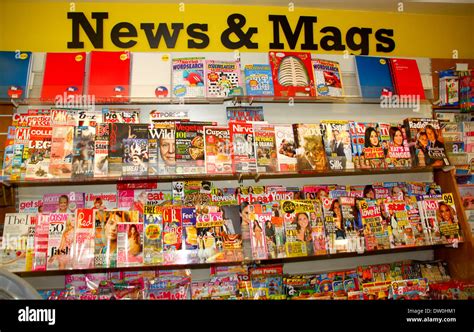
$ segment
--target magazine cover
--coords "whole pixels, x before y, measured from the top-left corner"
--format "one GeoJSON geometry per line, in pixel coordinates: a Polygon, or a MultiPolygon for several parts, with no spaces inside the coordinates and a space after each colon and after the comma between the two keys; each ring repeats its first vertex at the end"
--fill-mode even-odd
{"type": "Polygon", "coordinates": [[[35,253],[33,265],[33,271],[44,271],[46,270],[48,254],[48,248],[49,226],[49,214],[38,214],[37,223],[35,230],[34,249],[35,253]]]}
{"type": "Polygon", "coordinates": [[[94,253],[94,263],[95,267],[117,267],[117,249],[118,227],[119,223],[131,223],[138,224],[139,220],[139,215],[138,211],[103,210],[94,209],[95,234],[94,253]]]}
{"type": "Polygon", "coordinates": [[[206,97],[206,81],[204,72],[205,60],[203,57],[196,57],[194,58],[176,58],[172,60],[172,96],[180,98],[202,98],[206,97]]]}
{"type": "Polygon", "coordinates": [[[77,116],[78,110],[74,109],[66,109],[54,108],[50,110],[51,124],[53,126],[61,125],[70,126],[76,126],[78,125],[77,116]]]}
{"type": "Polygon", "coordinates": [[[327,243],[329,253],[332,254],[339,252],[344,252],[347,248],[347,236],[345,230],[343,226],[343,218],[339,200],[327,197],[321,197],[322,208],[323,212],[324,220],[324,225],[326,233],[327,243]]]}
{"type": "Polygon", "coordinates": [[[76,210],[75,242],[74,243],[73,265],[75,269],[87,269],[94,268],[94,257],[95,235],[93,215],[93,210],[89,208],[81,208],[76,210]]]}
{"type": "Polygon", "coordinates": [[[85,208],[93,209],[100,209],[104,210],[105,209],[111,210],[117,208],[118,197],[117,192],[106,192],[102,193],[85,193],[85,208]]]}
{"type": "Polygon", "coordinates": [[[139,219],[137,223],[125,222],[119,222],[117,226],[117,267],[138,266],[143,265],[143,222],[139,219]]]}
{"type": "Polygon", "coordinates": [[[163,210],[163,251],[166,252],[173,251],[177,251],[181,250],[182,246],[182,215],[180,207],[165,207],[163,210]]]}
{"type": "Polygon", "coordinates": [[[287,257],[291,257],[311,255],[313,253],[312,232],[310,221],[310,214],[315,212],[312,202],[308,201],[289,200],[285,200],[280,202],[281,211],[283,215],[285,229],[286,243],[285,241],[286,255],[287,257]]]}
{"type": "Polygon", "coordinates": [[[105,123],[101,123],[96,126],[96,133],[94,145],[94,177],[103,177],[108,176],[108,164],[109,142],[109,124],[105,123]]]}
{"type": "Polygon", "coordinates": [[[204,130],[204,126],[208,126],[215,125],[215,123],[209,122],[183,122],[181,123],[176,123],[176,130],[175,134],[176,140],[175,142],[176,174],[205,174],[204,130]]]}
{"type": "Polygon", "coordinates": [[[160,191],[147,191],[146,194],[146,205],[153,206],[161,206],[172,205],[173,203],[173,195],[171,190],[164,190],[160,191]]]}
{"type": "Polygon", "coordinates": [[[212,127],[205,126],[204,129],[205,155],[206,174],[232,174],[232,160],[230,134],[228,126],[210,126],[212,127]]]}
{"type": "Polygon", "coordinates": [[[267,248],[266,237],[265,231],[267,222],[271,223],[272,213],[250,213],[250,231],[252,254],[253,259],[266,259],[268,256],[267,248]]]}
{"type": "Polygon", "coordinates": [[[0,51],[0,72],[2,72],[2,76],[0,78],[0,98],[9,100],[12,99],[27,98],[29,90],[28,85],[30,79],[30,73],[32,65],[32,52],[8,51],[0,51]]]}
{"type": "Polygon", "coordinates": [[[145,205],[144,216],[144,237],[143,235],[144,245],[143,253],[144,259],[144,263],[153,265],[156,264],[160,264],[163,260],[162,254],[163,246],[162,229],[163,231],[163,208],[158,206],[145,205]]]}
{"type": "Polygon", "coordinates": [[[124,155],[124,139],[148,139],[148,124],[137,124],[115,123],[110,123],[109,142],[108,167],[109,170],[108,175],[114,177],[118,177],[122,175],[122,162],[124,155]]]}
{"type": "Polygon", "coordinates": [[[438,201],[438,206],[437,217],[441,234],[442,240],[448,243],[452,243],[462,241],[462,238],[458,219],[457,212],[455,207],[454,198],[452,193],[442,193],[442,199],[438,201]]]}
{"type": "Polygon", "coordinates": [[[335,61],[326,60],[322,59],[317,59],[313,58],[312,62],[314,74],[314,81],[316,92],[316,96],[333,96],[338,97],[344,95],[343,90],[342,77],[339,63],[335,61]]]}
{"type": "Polygon", "coordinates": [[[326,234],[324,222],[323,208],[321,200],[311,200],[314,208],[314,212],[310,213],[311,232],[313,244],[314,251],[314,255],[323,255],[327,254],[327,247],[326,234]]]}
{"type": "Polygon", "coordinates": [[[264,121],[264,113],[263,106],[227,106],[226,109],[227,121],[264,121]]]}
{"type": "Polygon", "coordinates": [[[92,51],[89,56],[90,58],[89,68],[88,95],[95,95],[96,102],[126,102],[129,100],[130,88],[130,69],[131,59],[128,51],[107,52],[103,51],[92,51]]]}
{"type": "Polygon", "coordinates": [[[358,143],[359,143],[358,151],[359,153],[359,165],[361,169],[369,169],[374,168],[378,169],[382,168],[386,168],[385,159],[385,155],[380,136],[380,129],[378,123],[367,123],[357,122],[355,125],[357,134],[359,137],[358,143]]]}
{"type": "Polygon", "coordinates": [[[38,213],[42,211],[43,201],[43,199],[34,199],[30,200],[20,199],[19,202],[18,206],[19,208],[18,212],[21,213],[38,213]]]}
{"type": "Polygon", "coordinates": [[[46,57],[44,76],[41,92],[41,100],[46,101],[56,101],[58,97],[66,99],[73,99],[77,96],[83,95],[84,80],[85,76],[86,52],[81,52],[55,53],[47,52],[46,57]]]}
{"type": "Polygon", "coordinates": [[[447,158],[440,125],[438,121],[439,120],[419,118],[409,118],[404,120],[404,125],[406,129],[408,144],[409,144],[414,166],[427,166],[440,167],[450,165],[448,158],[447,158]]]}
{"type": "Polygon", "coordinates": [[[133,52],[132,55],[131,80],[131,97],[132,101],[140,101],[146,98],[161,99],[171,97],[171,56],[169,53],[147,52],[133,52]]]}
{"type": "Polygon", "coordinates": [[[388,229],[383,225],[381,211],[380,207],[375,200],[363,199],[358,201],[358,206],[360,215],[362,222],[363,232],[365,240],[365,247],[367,251],[386,249],[390,249],[390,243],[388,229]]]}
{"type": "Polygon", "coordinates": [[[271,51],[269,54],[269,61],[271,68],[274,87],[274,95],[278,97],[312,96],[316,96],[314,85],[314,80],[313,69],[311,61],[311,54],[306,52],[275,52],[271,51]]]}
{"type": "Polygon", "coordinates": [[[80,126],[75,128],[75,132],[73,149],[72,170],[72,178],[88,178],[94,176],[94,162],[95,142],[94,142],[96,133],[95,132],[95,127],[87,126],[80,126]]]}
{"type": "Polygon", "coordinates": [[[28,234],[31,221],[28,214],[24,213],[6,213],[4,223],[2,241],[2,247],[0,259],[0,266],[12,272],[21,271],[26,271],[26,258],[28,234]]]}
{"type": "Polygon", "coordinates": [[[25,180],[46,179],[50,177],[49,170],[51,153],[52,127],[31,127],[29,132],[28,157],[26,160],[26,169],[25,180]]]}
{"type": "Polygon", "coordinates": [[[12,165],[14,153],[15,139],[15,133],[16,127],[12,126],[9,126],[7,130],[7,134],[4,147],[4,152],[2,168],[2,175],[5,176],[10,176],[12,171],[12,165]]]}
{"type": "Polygon", "coordinates": [[[277,151],[278,169],[279,172],[297,172],[296,145],[295,138],[293,128],[291,124],[286,125],[274,125],[276,150],[277,151]]]}
{"type": "Polygon", "coordinates": [[[174,174],[175,172],[176,161],[175,156],[175,124],[170,122],[155,122],[149,126],[149,137],[148,141],[149,147],[149,175],[156,175],[160,174],[164,175],[169,174],[174,174]]]}
{"type": "Polygon", "coordinates": [[[388,59],[374,56],[355,56],[356,72],[361,92],[361,96],[364,98],[370,98],[379,99],[383,96],[391,96],[395,91],[393,84],[389,66],[388,59]]]}
{"type": "Polygon", "coordinates": [[[34,245],[36,228],[38,217],[39,216],[35,213],[36,214],[29,214],[28,216],[28,220],[27,222],[29,223],[27,239],[26,247],[25,260],[25,271],[33,271],[34,267],[35,259],[35,249],[34,245]]]}
{"type": "Polygon", "coordinates": [[[140,116],[140,109],[118,108],[107,108],[102,109],[102,118],[103,123],[117,123],[136,124],[140,124],[139,114],[140,116]]]}
{"type": "Polygon", "coordinates": [[[255,147],[257,166],[257,172],[262,173],[267,173],[276,172],[278,169],[278,162],[276,149],[275,132],[273,125],[263,124],[253,124],[255,147]]]}
{"type": "Polygon", "coordinates": [[[43,213],[75,213],[76,208],[84,208],[85,203],[84,198],[84,193],[78,192],[68,192],[70,193],[50,194],[43,194],[43,213]]]}
{"type": "Polygon", "coordinates": [[[230,135],[233,147],[233,172],[242,173],[256,173],[256,155],[254,147],[254,132],[252,123],[236,121],[230,121],[229,124],[230,135]]]}
{"type": "Polygon", "coordinates": [[[206,97],[225,97],[235,95],[242,95],[243,91],[241,79],[241,75],[240,62],[236,61],[224,61],[206,60],[205,74],[206,76],[206,97]]]}
{"type": "Polygon", "coordinates": [[[354,167],[352,160],[351,141],[348,121],[328,121],[321,121],[321,130],[329,169],[336,170],[353,169],[354,167]]]}
{"type": "Polygon", "coordinates": [[[388,148],[388,154],[386,159],[388,168],[407,168],[412,166],[412,159],[406,136],[406,132],[404,127],[400,125],[391,125],[388,130],[389,132],[390,140],[388,148]]]}
{"type": "Polygon", "coordinates": [[[49,218],[48,254],[47,270],[58,270],[73,269],[73,251],[75,227],[74,215],[69,213],[50,213],[49,218]]]}
{"type": "Polygon", "coordinates": [[[72,171],[73,144],[74,130],[74,126],[54,126],[52,130],[51,152],[51,156],[49,168],[49,172],[53,177],[58,178],[70,178],[72,171]]]}
{"type": "Polygon", "coordinates": [[[293,125],[296,144],[296,151],[297,167],[299,171],[321,171],[326,169],[326,158],[325,151],[322,139],[322,136],[319,124],[295,124],[293,125]]]}
{"type": "Polygon", "coordinates": [[[406,203],[403,201],[393,200],[395,201],[385,201],[383,204],[386,222],[389,227],[390,233],[390,240],[392,248],[397,248],[409,246],[413,246],[415,241],[414,234],[412,227],[406,207],[406,203]]]}
{"type": "Polygon", "coordinates": [[[410,222],[413,233],[414,241],[414,246],[421,246],[426,245],[430,243],[429,235],[428,234],[428,230],[424,222],[422,222],[421,215],[420,206],[419,208],[418,202],[415,196],[408,196],[406,200],[406,208],[409,222],[410,222]]]}
{"type": "Polygon", "coordinates": [[[262,64],[249,64],[244,67],[245,82],[246,90],[246,96],[273,96],[274,92],[273,84],[272,73],[270,65],[262,64]]]}
{"type": "Polygon", "coordinates": [[[197,233],[196,224],[196,208],[192,207],[184,207],[181,209],[182,213],[182,233],[183,237],[182,240],[184,244],[184,249],[188,251],[189,250],[194,250],[198,249],[197,233]]]}
{"type": "Polygon", "coordinates": [[[347,241],[347,252],[354,252],[362,250],[360,242],[359,235],[362,230],[362,225],[360,221],[356,204],[356,198],[347,196],[341,196],[338,198],[342,215],[343,221],[343,227],[346,235],[347,241]]]}
{"type": "Polygon", "coordinates": [[[139,139],[134,138],[130,139],[123,139],[122,175],[127,176],[134,176],[147,175],[148,173],[149,152],[148,151],[148,139],[139,139]]]}

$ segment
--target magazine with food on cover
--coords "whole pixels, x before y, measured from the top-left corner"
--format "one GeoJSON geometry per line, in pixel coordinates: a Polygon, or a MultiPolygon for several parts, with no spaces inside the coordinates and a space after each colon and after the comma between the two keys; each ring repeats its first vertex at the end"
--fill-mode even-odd
{"type": "Polygon", "coordinates": [[[210,126],[212,127],[205,126],[204,129],[205,156],[206,174],[228,174],[232,173],[232,153],[229,129],[227,126],[210,126]]]}

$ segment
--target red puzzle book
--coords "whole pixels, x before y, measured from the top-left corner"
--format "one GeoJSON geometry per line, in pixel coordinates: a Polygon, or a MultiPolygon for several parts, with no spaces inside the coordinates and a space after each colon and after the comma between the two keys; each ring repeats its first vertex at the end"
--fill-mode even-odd
{"type": "Polygon", "coordinates": [[[425,95],[419,70],[417,64],[416,60],[412,59],[400,59],[396,58],[394,59],[390,59],[390,68],[393,81],[396,93],[400,96],[412,95],[414,96],[419,95],[421,100],[425,99],[425,95]]]}
{"type": "Polygon", "coordinates": [[[130,56],[128,52],[111,52],[91,51],[90,56],[89,83],[88,95],[95,95],[96,102],[125,102],[129,100],[130,90],[130,56]]]}
{"type": "Polygon", "coordinates": [[[302,52],[283,52],[271,51],[269,54],[269,60],[271,67],[274,86],[274,95],[278,97],[311,96],[315,96],[314,79],[313,70],[310,53],[302,52]]]}
{"type": "Polygon", "coordinates": [[[85,72],[86,52],[75,52],[73,53],[47,53],[46,60],[43,84],[41,94],[41,99],[45,101],[55,101],[58,95],[62,98],[67,99],[69,96],[82,95],[83,91],[85,72]]]}

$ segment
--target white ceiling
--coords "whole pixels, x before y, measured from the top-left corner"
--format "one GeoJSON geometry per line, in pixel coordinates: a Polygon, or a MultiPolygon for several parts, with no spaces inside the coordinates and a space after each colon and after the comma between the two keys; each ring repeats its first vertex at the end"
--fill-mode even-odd
{"type": "MultiPolygon", "coordinates": [[[[474,0],[371,0],[287,0],[213,0],[139,0],[135,1],[119,0],[76,0],[78,3],[83,2],[98,2],[103,3],[112,2],[145,3],[175,3],[196,4],[228,4],[268,6],[287,6],[292,1],[296,7],[312,7],[324,9],[340,9],[371,11],[376,11],[397,12],[400,5],[402,2],[404,12],[408,13],[458,15],[467,15],[474,16],[474,0]]],[[[70,2],[63,0],[42,0],[45,2],[70,2]]],[[[21,2],[32,1],[30,0],[13,0],[21,2]]]]}

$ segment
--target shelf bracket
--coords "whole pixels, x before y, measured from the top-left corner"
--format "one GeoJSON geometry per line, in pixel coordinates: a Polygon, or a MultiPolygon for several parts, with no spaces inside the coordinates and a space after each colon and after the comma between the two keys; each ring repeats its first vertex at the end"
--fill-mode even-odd
{"type": "Polygon", "coordinates": [[[19,107],[19,104],[15,99],[11,98],[11,102],[16,109],[19,107]]]}
{"type": "Polygon", "coordinates": [[[254,180],[255,182],[259,182],[261,174],[260,173],[256,173],[258,174],[255,174],[254,180]]]}

